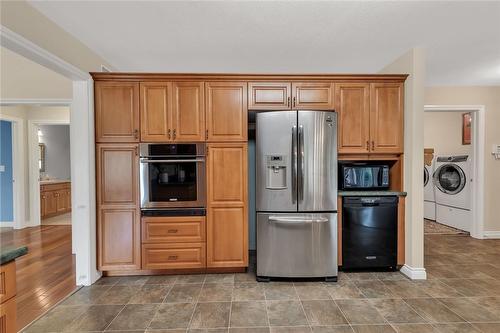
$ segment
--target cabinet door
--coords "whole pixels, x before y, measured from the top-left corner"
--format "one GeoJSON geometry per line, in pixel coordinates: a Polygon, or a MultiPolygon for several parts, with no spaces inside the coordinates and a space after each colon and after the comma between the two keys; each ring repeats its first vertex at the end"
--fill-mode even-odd
{"type": "Polygon", "coordinates": [[[167,141],[172,139],[172,131],[170,111],[171,109],[171,94],[172,86],[170,82],[142,82],[140,85],[140,108],[141,130],[141,141],[150,142],[167,141]]]}
{"type": "Polygon", "coordinates": [[[248,109],[253,110],[289,110],[291,107],[291,83],[287,82],[248,82],[248,109]]]}
{"type": "Polygon", "coordinates": [[[206,89],[207,126],[207,137],[208,141],[247,141],[247,82],[206,82],[206,89]]]}
{"type": "Polygon", "coordinates": [[[16,298],[14,297],[5,302],[0,305],[0,333],[13,333],[17,332],[16,321],[16,298]]]}
{"type": "Polygon", "coordinates": [[[46,196],[45,205],[45,216],[52,215],[56,213],[57,213],[57,200],[56,193],[58,192],[52,191],[47,191],[49,192],[45,192],[46,196]]]}
{"type": "Polygon", "coordinates": [[[41,192],[40,201],[40,213],[42,220],[45,216],[46,214],[45,208],[46,210],[46,192],[41,192]]]}
{"type": "Polygon", "coordinates": [[[173,82],[173,106],[172,111],[173,133],[173,139],[177,141],[205,141],[205,117],[204,82],[173,82]]]}
{"type": "Polygon", "coordinates": [[[205,216],[176,216],[174,217],[143,217],[141,222],[142,224],[142,243],[175,243],[198,242],[205,242],[205,234],[206,230],[205,225],[205,216]]]}
{"type": "Polygon", "coordinates": [[[316,110],[334,110],[334,84],[330,82],[294,82],[292,85],[293,108],[297,109],[316,110]]]}
{"type": "Polygon", "coordinates": [[[142,269],[183,269],[206,268],[206,254],[205,243],[174,243],[170,244],[142,244],[142,269]]]}
{"type": "Polygon", "coordinates": [[[403,153],[403,114],[404,110],[403,83],[372,83],[371,88],[370,99],[371,103],[370,118],[370,127],[371,151],[379,153],[403,153]]]}
{"type": "Polygon", "coordinates": [[[139,142],[139,84],[132,82],[95,82],[95,118],[96,142],[139,142]]]}
{"type": "Polygon", "coordinates": [[[248,265],[247,196],[247,144],[236,144],[226,143],[224,144],[210,144],[208,152],[208,166],[207,170],[208,180],[208,207],[207,230],[207,267],[244,267],[248,265]]]}
{"type": "Polygon", "coordinates": [[[138,169],[139,163],[137,150],[139,145],[133,144],[99,144],[97,147],[97,194],[98,204],[103,205],[117,205],[136,206],[138,202],[138,169]]]}
{"type": "Polygon", "coordinates": [[[57,213],[64,213],[67,209],[67,200],[66,196],[67,191],[65,190],[59,190],[55,192],[56,202],[56,207],[57,213]]]}
{"type": "Polygon", "coordinates": [[[69,213],[70,212],[72,208],[71,201],[71,189],[67,189],[66,192],[66,209],[69,213]]]}
{"type": "Polygon", "coordinates": [[[369,99],[370,85],[361,83],[336,83],[335,87],[336,103],[336,110],[338,113],[338,149],[339,153],[369,153],[369,128],[370,106],[369,99]]]}
{"type": "Polygon", "coordinates": [[[100,209],[98,221],[98,247],[99,270],[117,270],[140,269],[140,214],[134,206],[133,208],[120,208],[100,209]]]}

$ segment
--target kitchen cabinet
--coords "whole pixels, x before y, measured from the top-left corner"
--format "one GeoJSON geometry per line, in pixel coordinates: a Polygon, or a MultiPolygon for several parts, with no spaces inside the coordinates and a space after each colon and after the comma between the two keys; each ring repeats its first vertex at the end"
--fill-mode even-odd
{"type": "Polygon", "coordinates": [[[249,109],[254,110],[289,110],[294,109],[317,110],[333,110],[335,105],[334,96],[334,84],[331,82],[315,82],[249,82],[249,98],[248,96],[249,109]]]}
{"type": "Polygon", "coordinates": [[[205,109],[204,86],[204,82],[173,82],[173,105],[172,109],[173,139],[176,141],[193,142],[205,140],[205,109]]]}
{"type": "Polygon", "coordinates": [[[169,244],[147,244],[143,245],[142,250],[143,269],[198,269],[206,267],[206,254],[205,243],[171,243],[169,244]]]}
{"type": "Polygon", "coordinates": [[[206,229],[204,216],[176,216],[172,217],[142,217],[142,243],[167,243],[171,242],[176,243],[201,242],[205,242],[205,235],[206,229]]]}
{"type": "Polygon", "coordinates": [[[139,83],[135,82],[124,82],[100,81],[95,83],[95,120],[96,142],[100,143],[109,142],[139,142],[139,83]]]}
{"type": "Polygon", "coordinates": [[[207,267],[246,267],[248,263],[248,229],[247,216],[248,206],[247,151],[247,143],[215,143],[208,145],[207,168],[208,211],[207,222],[207,267]]]}
{"type": "Polygon", "coordinates": [[[291,82],[248,82],[248,108],[252,110],[291,110],[291,82]]]}
{"type": "Polygon", "coordinates": [[[0,333],[12,333],[17,332],[16,327],[16,264],[15,260],[0,266],[0,333]]]}
{"type": "Polygon", "coordinates": [[[247,141],[247,82],[207,82],[205,87],[206,93],[206,102],[207,128],[206,137],[208,142],[247,141]]]}
{"type": "Polygon", "coordinates": [[[402,83],[371,83],[370,99],[371,103],[370,110],[370,131],[371,147],[369,151],[379,153],[403,153],[403,128],[404,92],[402,83]]]}
{"type": "Polygon", "coordinates": [[[67,213],[71,211],[71,182],[56,182],[54,183],[42,184],[40,187],[40,207],[41,219],[55,216],[67,213]]]}
{"type": "Polygon", "coordinates": [[[331,82],[292,82],[292,90],[293,98],[292,107],[295,109],[318,110],[334,110],[335,107],[334,102],[334,84],[331,82]]]}
{"type": "Polygon", "coordinates": [[[335,87],[336,105],[336,110],[338,113],[338,153],[368,153],[370,150],[370,84],[364,83],[347,83],[336,83],[335,87]]]}
{"type": "Polygon", "coordinates": [[[140,112],[141,134],[141,141],[147,142],[164,141],[171,140],[172,138],[171,114],[172,102],[172,84],[169,82],[140,82],[140,112]]]}
{"type": "Polygon", "coordinates": [[[97,177],[97,208],[98,214],[97,218],[98,240],[98,264],[100,271],[140,269],[141,264],[140,257],[140,248],[141,244],[140,233],[140,217],[138,183],[139,172],[138,144],[98,144],[96,153],[97,159],[96,173],[97,177]]]}

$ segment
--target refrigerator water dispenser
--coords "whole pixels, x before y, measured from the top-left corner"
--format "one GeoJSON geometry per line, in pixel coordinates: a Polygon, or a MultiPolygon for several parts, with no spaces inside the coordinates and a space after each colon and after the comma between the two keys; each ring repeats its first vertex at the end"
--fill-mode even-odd
{"type": "Polygon", "coordinates": [[[282,155],[266,155],[266,164],[267,168],[266,183],[266,189],[287,189],[286,178],[286,156],[282,155]]]}

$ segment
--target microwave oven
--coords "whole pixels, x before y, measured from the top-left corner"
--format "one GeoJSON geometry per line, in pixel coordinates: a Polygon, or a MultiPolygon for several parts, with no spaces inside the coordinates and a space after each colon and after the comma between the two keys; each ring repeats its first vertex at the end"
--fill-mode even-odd
{"type": "Polygon", "coordinates": [[[385,165],[381,164],[377,165],[369,164],[341,164],[340,168],[339,183],[341,190],[380,190],[389,189],[389,165],[385,165]]]}

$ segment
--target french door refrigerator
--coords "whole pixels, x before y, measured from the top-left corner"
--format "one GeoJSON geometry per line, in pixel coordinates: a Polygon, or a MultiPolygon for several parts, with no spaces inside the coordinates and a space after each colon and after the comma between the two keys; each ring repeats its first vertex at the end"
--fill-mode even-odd
{"type": "Polygon", "coordinates": [[[274,111],[258,113],[256,117],[256,196],[257,226],[257,275],[259,280],[266,280],[273,277],[290,277],[301,278],[324,277],[335,282],[338,271],[337,260],[337,116],[335,112],[312,111],[302,111],[274,111]]]}

